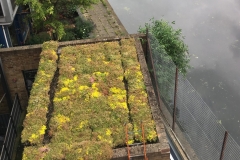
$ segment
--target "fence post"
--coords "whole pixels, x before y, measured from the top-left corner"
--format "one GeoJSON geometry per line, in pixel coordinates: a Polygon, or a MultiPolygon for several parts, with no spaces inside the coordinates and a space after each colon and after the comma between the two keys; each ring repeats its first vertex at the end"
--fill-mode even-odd
{"type": "Polygon", "coordinates": [[[177,93],[178,79],[178,69],[176,66],[175,78],[175,82],[174,97],[174,102],[173,115],[172,130],[175,131],[175,127],[176,115],[176,101],[177,93]]]}
{"type": "Polygon", "coordinates": [[[220,160],[222,160],[224,156],[224,151],[225,149],[228,136],[228,132],[226,130],[225,132],[223,141],[222,148],[220,158],[220,160]]]}

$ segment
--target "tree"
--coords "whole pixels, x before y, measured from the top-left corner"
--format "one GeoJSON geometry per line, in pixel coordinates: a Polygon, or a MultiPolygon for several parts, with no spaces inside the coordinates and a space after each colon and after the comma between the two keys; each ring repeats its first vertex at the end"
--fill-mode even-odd
{"type": "MultiPolygon", "coordinates": [[[[158,48],[162,52],[163,49],[172,59],[172,60],[181,72],[185,75],[190,67],[189,64],[190,59],[189,58],[187,45],[183,42],[184,37],[182,36],[181,35],[181,29],[179,29],[175,30],[169,23],[169,22],[162,20],[157,20],[151,19],[151,23],[146,23],[144,27],[140,26],[139,31],[139,32],[144,33],[146,33],[146,27],[150,31],[153,36],[159,41],[158,48]]],[[[175,21],[171,23],[175,24],[175,21]]]]}
{"type": "Polygon", "coordinates": [[[100,0],[16,0],[17,5],[29,5],[29,6],[31,10],[31,14],[30,15],[33,21],[33,25],[37,30],[41,30],[42,29],[47,30],[49,34],[55,36],[55,39],[60,39],[65,35],[65,31],[64,26],[61,20],[74,13],[78,7],[85,8],[89,7],[93,4],[98,2],[100,0]]]}

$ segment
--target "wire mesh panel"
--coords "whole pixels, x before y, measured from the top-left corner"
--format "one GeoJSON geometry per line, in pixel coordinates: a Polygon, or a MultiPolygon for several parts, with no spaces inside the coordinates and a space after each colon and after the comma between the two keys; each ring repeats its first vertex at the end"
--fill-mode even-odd
{"type": "Polygon", "coordinates": [[[227,140],[226,145],[224,152],[224,158],[222,159],[227,160],[240,160],[240,147],[230,135],[227,140]]]}
{"type": "Polygon", "coordinates": [[[168,108],[168,109],[172,114],[173,108],[174,86],[175,84],[175,71],[176,67],[174,63],[172,61],[170,55],[169,57],[161,45],[160,47],[158,41],[155,37],[150,34],[149,33],[150,45],[153,60],[153,64],[155,68],[156,74],[156,78],[159,91],[160,89],[160,94],[161,98],[164,103],[168,108]]]}
{"type": "MultiPolygon", "coordinates": [[[[194,151],[193,157],[189,156],[193,159],[211,160],[220,159],[221,153],[225,153],[224,154],[223,160],[236,160],[240,159],[240,148],[238,145],[230,135],[228,136],[224,150],[222,151],[223,142],[226,129],[222,125],[218,120],[209,107],[203,100],[187,79],[179,72],[177,81],[176,98],[176,120],[177,128],[175,132],[183,146],[184,147],[190,144],[191,147],[194,151]]],[[[151,69],[154,67],[155,71],[156,79],[156,83],[158,87],[160,94],[161,99],[172,117],[173,113],[174,95],[175,75],[175,71],[176,67],[172,60],[170,56],[168,56],[164,48],[153,35],[150,33],[148,34],[150,51],[151,56],[147,55],[147,62],[151,69]],[[149,65],[149,58],[152,58],[151,63],[154,63],[149,65]]],[[[154,71],[150,70],[150,72],[154,72],[154,71]]],[[[162,112],[165,114],[165,111],[162,112]]]]}
{"type": "Polygon", "coordinates": [[[183,128],[182,132],[184,133],[185,137],[189,139],[188,141],[197,154],[199,159],[219,159],[221,151],[225,130],[221,124],[220,124],[215,116],[210,109],[197,92],[192,86],[189,81],[180,74],[178,76],[177,103],[177,121],[180,126],[178,127],[183,128]]]}

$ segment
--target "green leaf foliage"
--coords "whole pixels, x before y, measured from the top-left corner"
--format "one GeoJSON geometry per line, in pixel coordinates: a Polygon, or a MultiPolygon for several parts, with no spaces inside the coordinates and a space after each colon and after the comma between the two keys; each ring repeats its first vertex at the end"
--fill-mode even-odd
{"type": "Polygon", "coordinates": [[[50,41],[52,39],[50,35],[48,33],[44,32],[41,32],[35,35],[31,35],[27,40],[25,43],[26,45],[41,44],[47,41],[50,41]]]}
{"type": "Polygon", "coordinates": [[[76,25],[75,28],[74,32],[76,33],[77,37],[77,39],[83,39],[89,37],[89,33],[93,30],[94,26],[92,22],[84,20],[80,19],[82,18],[77,17],[75,20],[76,23],[74,24],[76,25]]]}
{"type": "Polygon", "coordinates": [[[29,5],[29,6],[31,10],[31,14],[30,15],[33,21],[34,28],[43,30],[44,29],[48,31],[50,35],[54,34],[57,38],[54,38],[59,40],[66,34],[63,25],[64,24],[60,21],[64,18],[68,18],[73,16],[76,12],[76,8],[80,7],[81,8],[87,8],[91,6],[91,4],[97,3],[100,0],[48,0],[16,0],[17,5],[29,5]]]}
{"type": "MultiPolygon", "coordinates": [[[[159,42],[159,46],[158,46],[160,50],[165,50],[167,54],[171,57],[173,61],[178,68],[180,72],[181,72],[185,75],[190,67],[189,64],[190,59],[189,58],[187,45],[185,44],[182,38],[184,38],[181,34],[181,29],[179,29],[175,30],[169,23],[169,22],[162,20],[156,20],[152,19],[151,18],[150,23],[146,23],[144,27],[140,27],[139,30],[140,33],[146,33],[146,29],[148,28],[149,32],[154,35],[159,42]]],[[[175,21],[173,21],[172,24],[175,24],[175,21]]]]}

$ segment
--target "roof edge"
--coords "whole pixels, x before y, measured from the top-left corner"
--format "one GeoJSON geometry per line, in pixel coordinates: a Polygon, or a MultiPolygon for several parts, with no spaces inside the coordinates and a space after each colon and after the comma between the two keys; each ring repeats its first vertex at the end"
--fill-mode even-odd
{"type": "MultiPolygon", "coordinates": [[[[88,44],[102,42],[118,41],[122,39],[137,37],[142,38],[147,36],[144,34],[130,34],[125,36],[107,37],[96,38],[90,39],[86,39],[70,41],[59,42],[59,47],[69,46],[73,45],[88,44]]],[[[9,52],[21,50],[36,49],[40,49],[42,48],[42,44],[37,44],[35,45],[17,46],[18,47],[2,48],[0,49],[0,53],[5,52],[9,52]]]]}

